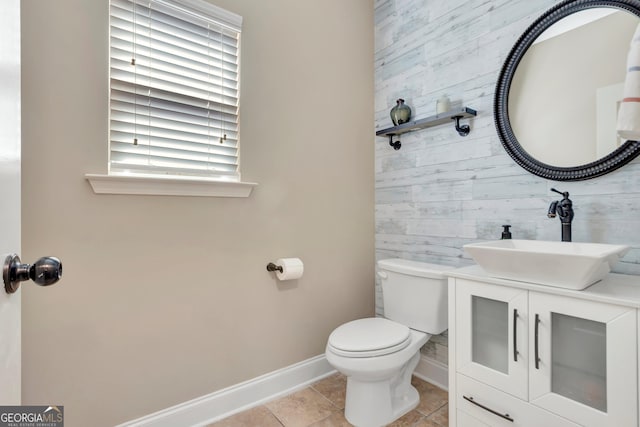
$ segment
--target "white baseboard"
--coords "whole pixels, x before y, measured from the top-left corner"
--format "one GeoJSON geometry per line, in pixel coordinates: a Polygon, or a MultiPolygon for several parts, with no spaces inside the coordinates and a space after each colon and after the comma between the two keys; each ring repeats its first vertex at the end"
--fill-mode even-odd
{"type": "Polygon", "coordinates": [[[435,385],[445,390],[448,390],[448,366],[436,360],[429,358],[422,354],[418,365],[413,374],[418,377],[435,385]]]}
{"type": "Polygon", "coordinates": [[[334,368],[330,366],[323,354],[315,357],[247,381],[192,400],[117,426],[118,427],[168,427],[183,426],[200,427],[219,420],[236,413],[288,394],[305,387],[335,372],[334,368]]]}
{"type": "MultiPolygon", "coordinates": [[[[337,371],[329,365],[324,354],[247,381],[128,422],[116,427],[174,427],[178,425],[182,426],[201,427],[234,414],[301,389],[337,371]]],[[[418,377],[448,391],[448,366],[422,355],[414,374],[418,377]]]]}

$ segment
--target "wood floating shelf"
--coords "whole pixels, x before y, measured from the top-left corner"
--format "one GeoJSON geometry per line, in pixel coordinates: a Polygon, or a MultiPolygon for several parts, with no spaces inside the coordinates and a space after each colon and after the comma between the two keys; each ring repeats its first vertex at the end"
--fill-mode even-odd
{"type": "Polygon", "coordinates": [[[463,107],[462,109],[456,110],[452,110],[432,116],[384,129],[376,132],[376,136],[385,136],[389,137],[389,144],[397,150],[402,146],[399,140],[393,141],[393,137],[406,133],[420,130],[448,123],[455,121],[455,127],[460,136],[467,136],[470,131],[469,125],[460,125],[460,119],[469,118],[473,117],[477,115],[477,111],[468,107],[463,107]]]}

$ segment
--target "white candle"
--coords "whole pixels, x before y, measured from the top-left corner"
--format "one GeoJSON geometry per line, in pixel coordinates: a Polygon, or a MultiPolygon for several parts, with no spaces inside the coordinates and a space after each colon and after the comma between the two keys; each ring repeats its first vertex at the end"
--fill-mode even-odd
{"type": "Polygon", "coordinates": [[[450,107],[450,103],[449,99],[446,95],[442,95],[437,101],[436,106],[436,113],[439,114],[445,113],[445,112],[449,111],[450,107]]]}

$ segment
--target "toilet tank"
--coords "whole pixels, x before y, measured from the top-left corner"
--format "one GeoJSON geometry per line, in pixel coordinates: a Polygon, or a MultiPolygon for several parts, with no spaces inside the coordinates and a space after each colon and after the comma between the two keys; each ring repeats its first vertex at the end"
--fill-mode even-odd
{"type": "Polygon", "coordinates": [[[448,327],[448,280],[445,272],[454,269],[451,267],[401,259],[387,259],[378,261],[378,275],[382,284],[384,311],[384,317],[414,329],[434,335],[444,332],[448,327]]]}

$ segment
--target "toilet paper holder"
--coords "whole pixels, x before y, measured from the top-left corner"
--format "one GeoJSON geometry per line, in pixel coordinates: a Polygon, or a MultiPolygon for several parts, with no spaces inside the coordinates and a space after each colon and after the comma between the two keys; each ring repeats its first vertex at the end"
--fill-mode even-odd
{"type": "Polygon", "coordinates": [[[302,260],[298,258],[281,258],[269,263],[266,267],[267,271],[271,272],[275,272],[275,276],[279,281],[296,280],[302,277],[304,270],[304,266],[302,260]]]}
{"type": "Polygon", "coordinates": [[[283,273],[283,267],[275,264],[273,262],[269,262],[266,267],[267,271],[273,272],[274,271],[278,271],[281,273],[283,273]]]}

